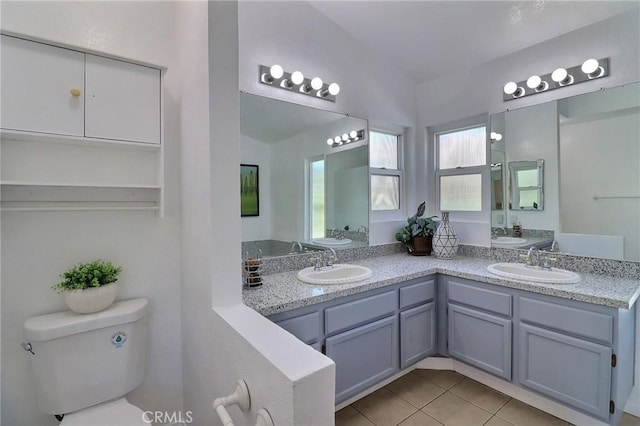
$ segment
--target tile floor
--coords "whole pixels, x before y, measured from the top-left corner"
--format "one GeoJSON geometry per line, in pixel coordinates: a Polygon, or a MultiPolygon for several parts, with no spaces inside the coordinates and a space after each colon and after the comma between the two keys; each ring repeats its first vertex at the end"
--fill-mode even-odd
{"type": "MultiPolygon", "coordinates": [[[[443,370],[425,370],[419,369],[411,372],[369,395],[344,408],[336,413],[336,426],[472,426],[476,425],[497,426],[538,426],[569,425],[569,423],[534,408],[453,371],[443,370]]],[[[625,414],[618,426],[640,426],[640,418],[625,414]]]]}

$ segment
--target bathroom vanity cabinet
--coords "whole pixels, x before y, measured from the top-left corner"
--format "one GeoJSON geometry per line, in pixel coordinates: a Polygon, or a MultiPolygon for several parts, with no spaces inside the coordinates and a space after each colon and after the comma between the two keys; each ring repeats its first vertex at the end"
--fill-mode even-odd
{"type": "Polygon", "coordinates": [[[459,360],[608,422],[616,421],[633,386],[635,327],[635,306],[631,309],[619,309],[532,293],[454,277],[440,276],[440,290],[446,292],[448,312],[448,355],[459,360]]]}
{"type": "Polygon", "coordinates": [[[403,369],[436,352],[436,331],[435,276],[417,279],[315,305],[308,306],[268,317],[274,322],[314,348],[319,349],[336,363],[336,404],[344,401],[403,369]]]}

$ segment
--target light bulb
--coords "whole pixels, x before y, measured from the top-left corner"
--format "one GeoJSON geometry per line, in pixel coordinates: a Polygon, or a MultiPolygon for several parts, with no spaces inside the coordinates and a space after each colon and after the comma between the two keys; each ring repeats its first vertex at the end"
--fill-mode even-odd
{"type": "Polygon", "coordinates": [[[334,141],[332,138],[328,138],[326,142],[329,146],[333,145],[334,141]]]}
{"type": "Polygon", "coordinates": [[[275,79],[279,79],[284,75],[284,71],[281,65],[276,64],[270,67],[270,75],[275,79]]]}
{"type": "Polygon", "coordinates": [[[350,132],[349,135],[351,139],[356,139],[358,134],[357,131],[354,130],[350,132]]]}
{"type": "Polygon", "coordinates": [[[518,89],[518,87],[516,83],[514,82],[509,82],[505,84],[504,89],[504,93],[508,95],[513,95],[518,89]]]}
{"type": "Polygon", "coordinates": [[[537,75],[532,75],[527,81],[527,86],[532,89],[539,87],[542,81],[540,77],[537,75]]]}
{"type": "Polygon", "coordinates": [[[585,74],[587,74],[589,79],[601,77],[604,73],[604,69],[600,66],[598,60],[594,59],[588,59],[582,64],[581,69],[585,74]]]}
{"type": "Polygon", "coordinates": [[[495,140],[498,141],[502,140],[503,136],[501,135],[503,134],[497,133],[496,134],[495,140]]]}
{"type": "Polygon", "coordinates": [[[497,133],[495,132],[491,132],[490,134],[490,138],[491,140],[495,140],[497,136],[497,133]]]}
{"type": "Polygon", "coordinates": [[[316,77],[311,80],[311,87],[315,90],[320,90],[323,86],[323,82],[321,78],[317,77],[316,77]]]}
{"type": "Polygon", "coordinates": [[[595,59],[588,59],[582,64],[581,69],[585,74],[591,74],[598,70],[599,64],[597,60],[595,59]]]}
{"type": "Polygon", "coordinates": [[[552,74],[551,75],[552,80],[559,83],[566,79],[568,74],[567,70],[563,68],[559,68],[555,70],[554,70],[552,74]]]}
{"type": "Polygon", "coordinates": [[[336,83],[331,83],[328,88],[328,91],[330,95],[336,96],[340,91],[340,86],[336,83]]]}
{"type": "Polygon", "coordinates": [[[339,144],[343,141],[342,140],[340,136],[336,136],[334,139],[334,142],[338,144],[339,144]]]}
{"type": "Polygon", "coordinates": [[[342,136],[342,140],[343,142],[347,142],[349,139],[349,135],[346,133],[345,132],[342,136]]]}
{"type": "Polygon", "coordinates": [[[301,84],[304,80],[304,76],[302,72],[298,71],[294,71],[291,75],[291,82],[297,85],[301,84]]]}

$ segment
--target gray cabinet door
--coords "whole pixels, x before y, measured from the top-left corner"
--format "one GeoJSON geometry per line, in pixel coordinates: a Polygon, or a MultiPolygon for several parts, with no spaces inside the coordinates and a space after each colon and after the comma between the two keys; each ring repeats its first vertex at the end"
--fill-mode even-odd
{"type": "Polygon", "coordinates": [[[436,351],[435,343],[436,335],[435,323],[436,324],[434,303],[428,303],[405,311],[400,313],[400,367],[403,369],[432,354],[436,351]]]}
{"type": "Polygon", "coordinates": [[[356,394],[398,371],[398,315],[390,317],[373,322],[326,339],[326,355],[336,363],[336,403],[339,403],[356,394]]]}
{"type": "Polygon", "coordinates": [[[448,347],[450,356],[511,381],[511,357],[512,335],[512,324],[511,320],[455,305],[449,304],[448,335],[448,347]]]}
{"type": "Polygon", "coordinates": [[[609,413],[611,378],[611,348],[598,344],[525,324],[521,324],[519,335],[519,383],[603,419],[608,419],[609,413]]]}

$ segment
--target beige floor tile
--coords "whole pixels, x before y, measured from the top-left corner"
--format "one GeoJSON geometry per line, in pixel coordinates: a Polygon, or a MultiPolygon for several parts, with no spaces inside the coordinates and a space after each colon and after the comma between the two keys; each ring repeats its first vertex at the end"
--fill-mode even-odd
{"type": "Polygon", "coordinates": [[[618,426],[640,426],[640,418],[638,417],[633,416],[627,413],[623,413],[623,414],[618,424],[618,426]]]}
{"type": "Polygon", "coordinates": [[[418,409],[384,387],[352,404],[353,407],[366,417],[366,418],[377,426],[395,426],[399,423],[414,414],[418,409]]]}
{"type": "Polygon", "coordinates": [[[474,380],[466,378],[450,389],[451,392],[480,407],[494,414],[509,401],[510,397],[499,392],[474,380]]]}
{"type": "Polygon", "coordinates": [[[341,410],[336,413],[335,418],[335,426],[375,426],[369,420],[351,406],[347,406],[341,410]]]}
{"type": "Polygon", "coordinates": [[[484,426],[513,426],[513,425],[505,420],[504,420],[497,416],[493,416],[484,426]]]}
{"type": "Polygon", "coordinates": [[[402,422],[397,426],[442,426],[442,423],[439,422],[421,411],[418,411],[410,417],[402,422]]]}
{"type": "Polygon", "coordinates": [[[461,398],[451,392],[447,392],[435,400],[422,409],[424,412],[447,426],[469,426],[482,425],[493,416],[492,414],[461,398]]]}
{"type": "Polygon", "coordinates": [[[385,387],[391,391],[418,408],[422,408],[430,402],[446,391],[444,389],[426,380],[422,377],[412,372],[398,379],[385,387]]]}
{"type": "Polygon", "coordinates": [[[466,377],[452,370],[436,370],[420,369],[416,369],[413,373],[418,375],[435,384],[445,389],[448,389],[463,380],[466,377]]]}
{"type": "Polygon", "coordinates": [[[548,426],[563,425],[569,425],[571,424],[535,408],[514,399],[511,399],[507,404],[498,411],[497,416],[511,423],[516,426],[538,426],[543,425],[548,426]]]}

